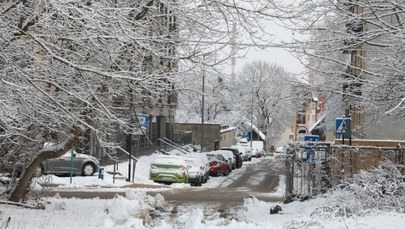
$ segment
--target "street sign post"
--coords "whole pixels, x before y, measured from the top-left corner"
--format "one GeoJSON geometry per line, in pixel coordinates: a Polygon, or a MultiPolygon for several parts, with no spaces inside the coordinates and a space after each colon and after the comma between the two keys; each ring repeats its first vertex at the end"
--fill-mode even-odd
{"type": "Polygon", "coordinates": [[[336,132],[335,132],[337,137],[340,136],[342,137],[342,142],[344,145],[344,140],[345,138],[349,138],[350,142],[349,143],[351,146],[351,118],[336,118],[336,132]]]}
{"type": "Polygon", "coordinates": [[[315,195],[316,195],[317,191],[315,179],[316,163],[316,154],[315,150],[318,149],[314,147],[314,143],[312,142],[318,142],[319,140],[319,135],[307,135],[305,136],[304,137],[304,141],[307,142],[306,152],[307,154],[307,161],[309,164],[309,175],[312,181],[312,194],[315,195]]]}
{"type": "Polygon", "coordinates": [[[297,125],[296,132],[296,140],[301,141],[303,140],[303,136],[308,133],[308,131],[307,127],[303,126],[304,125],[299,125],[298,127],[297,125]]]}
{"type": "MultiPolygon", "coordinates": [[[[307,156],[306,157],[307,161],[311,164],[315,163],[315,150],[313,148],[314,143],[308,143],[306,149],[307,156]]],[[[307,142],[318,142],[319,140],[319,135],[305,135],[304,137],[304,141],[307,142]]]]}

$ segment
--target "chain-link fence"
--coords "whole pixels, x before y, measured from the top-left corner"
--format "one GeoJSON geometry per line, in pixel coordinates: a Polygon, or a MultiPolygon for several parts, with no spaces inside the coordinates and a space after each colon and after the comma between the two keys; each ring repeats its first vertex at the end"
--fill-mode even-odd
{"type": "Polygon", "coordinates": [[[324,192],[331,187],[340,184],[343,179],[349,178],[363,170],[369,171],[375,169],[382,162],[390,162],[400,166],[403,174],[405,173],[404,168],[404,160],[405,148],[397,147],[371,147],[340,145],[336,145],[331,143],[297,142],[289,145],[287,149],[287,155],[285,163],[286,167],[286,195],[287,199],[295,197],[300,198],[304,198],[316,195],[324,192]]]}

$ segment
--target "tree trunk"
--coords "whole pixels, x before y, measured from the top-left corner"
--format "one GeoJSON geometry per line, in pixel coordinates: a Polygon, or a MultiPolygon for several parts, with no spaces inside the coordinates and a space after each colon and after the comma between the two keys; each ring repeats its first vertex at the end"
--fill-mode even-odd
{"type": "Polygon", "coordinates": [[[26,169],[22,174],[17,184],[9,198],[10,201],[16,202],[20,202],[26,195],[28,193],[30,184],[33,177],[36,172],[38,167],[39,167],[41,162],[51,158],[56,158],[61,156],[70,150],[71,148],[79,143],[79,137],[80,129],[75,127],[75,131],[71,135],[65,142],[61,144],[62,147],[53,150],[41,151],[37,156],[26,169]]]}

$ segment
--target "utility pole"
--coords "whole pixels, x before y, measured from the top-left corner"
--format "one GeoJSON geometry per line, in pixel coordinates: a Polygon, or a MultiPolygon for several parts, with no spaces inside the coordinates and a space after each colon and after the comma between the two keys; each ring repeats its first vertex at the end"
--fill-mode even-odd
{"type": "Polygon", "coordinates": [[[131,159],[132,153],[131,155],[132,151],[132,137],[131,133],[127,133],[126,138],[126,149],[128,153],[128,177],[127,181],[130,182],[131,180],[131,171],[132,163],[131,165],[132,157],[131,159]]]}
{"type": "Polygon", "coordinates": [[[250,122],[251,124],[250,129],[251,127],[250,136],[250,147],[252,148],[253,132],[253,99],[254,79],[252,79],[252,83],[251,98],[251,113],[250,122]]]}
{"type": "MultiPolygon", "coordinates": [[[[200,152],[203,152],[204,140],[204,102],[205,84],[205,69],[203,65],[202,74],[202,95],[201,112],[201,125],[200,132],[201,130],[200,137],[200,152]]],[[[204,54],[203,57],[203,63],[204,65],[205,56],[204,54]]]]}
{"type": "Polygon", "coordinates": [[[235,57],[237,52],[236,43],[236,23],[234,22],[232,31],[231,46],[231,63],[232,69],[231,78],[232,80],[236,80],[235,65],[236,67],[236,57],[235,57]]]}

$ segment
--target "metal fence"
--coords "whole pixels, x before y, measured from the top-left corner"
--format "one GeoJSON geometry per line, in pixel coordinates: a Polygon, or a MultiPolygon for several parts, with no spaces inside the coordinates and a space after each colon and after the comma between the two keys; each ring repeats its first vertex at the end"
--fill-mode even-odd
{"type": "Polygon", "coordinates": [[[401,166],[402,172],[404,175],[404,160],[405,148],[397,147],[381,147],[337,145],[330,143],[298,142],[290,145],[287,149],[287,154],[285,163],[286,173],[286,197],[291,198],[295,197],[300,198],[304,198],[316,195],[324,192],[331,187],[340,184],[343,179],[349,178],[363,170],[369,171],[375,169],[382,162],[391,162],[401,166]]]}

